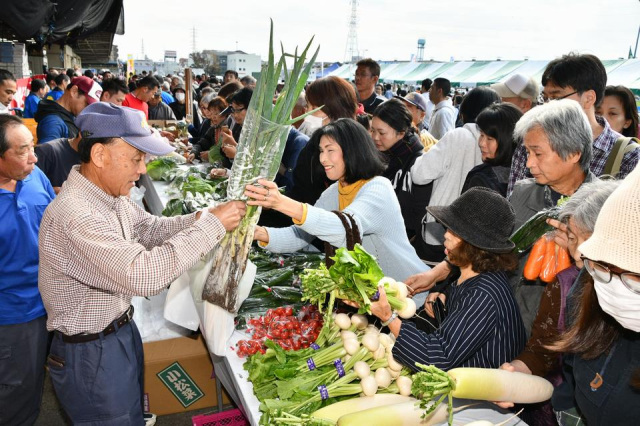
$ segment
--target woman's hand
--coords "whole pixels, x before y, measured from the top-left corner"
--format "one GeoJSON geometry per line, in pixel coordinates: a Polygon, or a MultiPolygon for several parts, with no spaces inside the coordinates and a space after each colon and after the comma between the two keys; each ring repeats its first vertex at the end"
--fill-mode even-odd
{"type": "Polygon", "coordinates": [[[210,177],[215,178],[228,177],[229,175],[229,170],[225,168],[215,168],[210,171],[210,177]]]}
{"type": "Polygon", "coordinates": [[[437,281],[433,270],[429,270],[409,277],[405,281],[410,296],[426,291],[430,289],[435,285],[437,281]]]}
{"type": "Polygon", "coordinates": [[[190,154],[186,155],[186,159],[187,163],[191,163],[193,162],[195,158],[195,154],[189,153],[190,154]]]}
{"type": "Polygon", "coordinates": [[[557,220],[549,218],[546,223],[555,228],[554,235],[554,240],[557,245],[564,249],[568,249],[568,244],[567,225],[557,220]]]}
{"type": "Polygon", "coordinates": [[[222,142],[221,150],[227,157],[231,159],[235,158],[237,151],[237,143],[233,137],[230,128],[223,128],[221,132],[222,142]]]}
{"type": "Polygon", "coordinates": [[[286,197],[279,193],[276,183],[265,179],[261,179],[256,182],[260,185],[251,184],[246,186],[245,189],[244,195],[250,198],[248,205],[261,206],[264,208],[276,209],[277,210],[282,201],[286,197]]]}
{"type": "Polygon", "coordinates": [[[203,162],[208,162],[209,158],[209,151],[204,151],[200,153],[200,160],[203,162]]]}
{"type": "Polygon", "coordinates": [[[265,228],[261,226],[256,226],[254,230],[254,235],[253,239],[260,242],[267,243],[269,242],[269,235],[265,228]]]}
{"type": "MultiPolygon", "coordinates": [[[[379,296],[378,300],[370,304],[371,313],[377,317],[382,321],[386,321],[390,318],[392,314],[392,310],[387,298],[386,293],[382,285],[378,287],[379,296]]],[[[346,300],[341,301],[350,307],[359,308],[360,306],[357,302],[346,300]]]]}
{"type": "Polygon", "coordinates": [[[433,306],[438,298],[442,301],[443,304],[446,303],[446,295],[441,293],[435,292],[433,292],[428,295],[424,305],[425,307],[425,312],[431,317],[435,319],[435,314],[433,310],[433,306]]]}

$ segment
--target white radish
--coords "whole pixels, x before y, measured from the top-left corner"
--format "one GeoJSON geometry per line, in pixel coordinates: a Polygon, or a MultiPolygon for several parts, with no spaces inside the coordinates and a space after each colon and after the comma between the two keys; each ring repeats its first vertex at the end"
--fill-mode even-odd
{"type": "Polygon", "coordinates": [[[398,310],[398,314],[401,318],[406,319],[410,318],[414,316],[416,312],[416,305],[412,298],[408,298],[404,300],[405,304],[404,308],[402,308],[399,312],[398,310]]]}
{"type": "Polygon", "coordinates": [[[378,286],[386,286],[386,288],[390,288],[391,289],[395,286],[396,280],[391,277],[384,277],[378,281],[378,286]]]}
{"type": "Polygon", "coordinates": [[[398,379],[401,373],[400,371],[396,371],[391,369],[387,367],[386,367],[390,375],[391,375],[392,379],[398,379]]]}
{"type": "Polygon", "coordinates": [[[384,333],[380,333],[378,337],[378,339],[381,345],[382,345],[387,349],[388,349],[393,346],[394,343],[389,334],[384,333]]]}
{"type": "Polygon", "coordinates": [[[358,338],[358,336],[352,331],[347,330],[343,330],[342,332],[341,330],[341,337],[343,341],[353,339],[357,340],[358,338]]]}
{"type": "Polygon", "coordinates": [[[364,335],[362,339],[362,345],[367,348],[370,352],[374,352],[377,351],[380,346],[380,343],[377,336],[371,333],[364,335]]]}
{"type": "Polygon", "coordinates": [[[412,378],[405,376],[400,376],[396,378],[396,383],[398,387],[400,395],[407,396],[411,395],[412,378]]]}
{"type": "Polygon", "coordinates": [[[360,384],[363,392],[365,396],[371,396],[375,394],[376,394],[378,387],[376,379],[371,375],[361,379],[360,384]]]}
{"type": "Polygon", "coordinates": [[[375,379],[378,385],[378,388],[385,388],[389,386],[391,384],[392,378],[386,368],[378,368],[375,373],[375,379]]]}
{"type": "Polygon", "coordinates": [[[365,330],[368,325],[368,321],[366,317],[366,316],[359,314],[353,314],[351,317],[351,325],[356,327],[356,329],[361,330],[365,330]]]}
{"type": "Polygon", "coordinates": [[[349,329],[351,326],[351,321],[348,315],[343,313],[338,313],[340,314],[336,314],[335,319],[334,319],[336,324],[341,328],[339,329],[345,330],[349,329]]]}
{"type": "Polygon", "coordinates": [[[403,300],[407,299],[408,295],[408,290],[406,285],[402,282],[397,282],[396,284],[396,288],[397,292],[396,296],[399,300],[403,300]]]}
{"type": "Polygon", "coordinates": [[[388,365],[390,369],[397,371],[401,371],[403,367],[403,365],[397,362],[394,358],[392,354],[393,353],[388,353],[387,356],[388,365]]]}
{"type": "Polygon", "coordinates": [[[548,400],[553,392],[553,385],[548,381],[540,377],[518,372],[514,372],[498,369],[468,368],[456,368],[448,371],[449,376],[456,382],[455,389],[451,393],[453,397],[467,399],[494,401],[501,401],[517,403],[536,403],[548,400]]]}
{"type": "Polygon", "coordinates": [[[345,363],[349,361],[352,357],[351,355],[347,354],[344,357],[344,359],[345,363]]]}
{"type": "Polygon", "coordinates": [[[374,352],[373,353],[373,359],[376,360],[382,359],[385,358],[386,354],[386,351],[384,347],[385,346],[379,345],[378,349],[374,352]]]}
{"type": "Polygon", "coordinates": [[[369,324],[365,329],[364,333],[366,334],[371,333],[377,335],[379,334],[379,330],[375,325],[371,324],[369,324]]]}
{"type": "MultiPolygon", "coordinates": [[[[338,426],[360,426],[364,425],[371,426],[386,426],[390,425],[397,426],[432,425],[440,424],[447,421],[448,417],[447,403],[442,403],[431,413],[422,419],[425,410],[420,408],[419,404],[410,401],[402,403],[372,408],[349,414],[340,417],[337,423],[338,426]]],[[[467,405],[454,410],[457,411],[468,407],[467,405]]]]}
{"type": "Polygon", "coordinates": [[[353,355],[358,351],[360,347],[360,343],[355,339],[350,339],[343,341],[343,345],[346,351],[349,355],[353,355]]]}
{"type": "Polygon", "coordinates": [[[500,426],[504,425],[513,419],[513,418],[518,416],[524,409],[524,408],[517,413],[505,420],[499,423],[495,424],[489,421],[485,420],[481,420],[473,421],[469,423],[466,423],[465,426],[500,426]]]}
{"type": "Polygon", "coordinates": [[[414,403],[416,400],[408,396],[404,396],[393,394],[376,394],[372,396],[352,398],[338,402],[322,408],[312,413],[311,417],[315,419],[322,419],[332,421],[333,423],[337,422],[339,418],[345,415],[376,407],[380,407],[405,402],[410,402],[414,403]]]}
{"type": "Polygon", "coordinates": [[[354,370],[359,378],[362,379],[370,375],[370,367],[366,362],[362,361],[359,361],[354,364],[354,370]]]}

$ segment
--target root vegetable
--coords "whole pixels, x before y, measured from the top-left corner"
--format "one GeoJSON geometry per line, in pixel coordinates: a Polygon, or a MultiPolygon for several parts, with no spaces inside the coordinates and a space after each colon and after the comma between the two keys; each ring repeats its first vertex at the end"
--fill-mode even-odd
{"type": "Polygon", "coordinates": [[[405,304],[404,308],[398,311],[398,314],[401,318],[406,319],[410,318],[414,316],[416,312],[416,305],[412,298],[408,298],[404,300],[405,304]]]}
{"type": "Polygon", "coordinates": [[[402,282],[397,282],[396,285],[397,293],[396,297],[401,300],[407,299],[408,295],[408,290],[406,284],[402,282]]]}
{"type": "Polygon", "coordinates": [[[390,375],[391,375],[392,379],[396,379],[400,377],[400,371],[396,371],[391,369],[387,367],[386,367],[390,375]]]}
{"type": "Polygon", "coordinates": [[[388,353],[387,356],[388,366],[393,370],[397,371],[401,371],[403,367],[403,365],[397,362],[394,358],[392,354],[393,353],[388,353]]]}
{"type": "Polygon", "coordinates": [[[348,330],[351,326],[351,320],[348,315],[343,313],[338,313],[340,314],[336,314],[335,319],[334,319],[336,324],[343,330],[348,330]]]}
{"type": "Polygon", "coordinates": [[[393,341],[389,335],[385,333],[380,333],[378,337],[378,339],[381,345],[387,349],[388,349],[393,346],[394,342],[393,341]]]}
{"type": "Polygon", "coordinates": [[[385,388],[389,386],[391,384],[392,378],[386,368],[378,368],[375,373],[375,379],[378,385],[378,388],[385,388]]]}
{"type": "Polygon", "coordinates": [[[373,359],[376,360],[382,359],[385,358],[386,354],[386,351],[384,347],[385,346],[379,345],[378,349],[373,353],[373,359]]]}
{"type": "Polygon", "coordinates": [[[348,330],[344,330],[340,333],[343,341],[345,340],[349,340],[353,339],[357,340],[358,339],[357,335],[353,332],[348,330]]]}
{"type": "MultiPolygon", "coordinates": [[[[400,376],[396,378],[396,383],[399,389],[400,393],[400,395],[406,396],[411,395],[411,386],[412,382],[411,378],[410,378],[406,376],[400,376]]],[[[394,370],[389,370],[392,371],[394,370]]]]}
{"type": "Polygon", "coordinates": [[[373,334],[370,333],[365,335],[362,339],[362,345],[368,349],[369,351],[373,352],[377,351],[380,346],[380,343],[377,336],[373,334]]]}
{"type": "Polygon", "coordinates": [[[357,361],[354,366],[354,370],[360,379],[362,379],[370,375],[370,368],[368,364],[366,362],[362,361],[357,361]]]}
{"type": "Polygon", "coordinates": [[[349,355],[353,355],[358,351],[360,347],[360,343],[355,339],[348,339],[343,342],[344,348],[349,355]]]}
{"type": "Polygon", "coordinates": [[[368,321],[366,317],[366,316],[359,314],[353,314],[351,317],[351,325],[356,327],[356,329],[361,330],[365,330],[368,325],[368,321]]]}
{"type": "Polygon", "coordinates": [[[409,397],[392,394],[376,394],[372,396],[359,397],[337,402],[314,412],[311,417],[315,419],[329,420],[335,423],[341,417],[348,414],[357,412],[376,407],[381,407],[406,402],[415,402],[415,399],[409,397]]]}
{"type": "Polygon", "coordinates": [[[378,385],[376,380],[373,376],[369,375],[361,380],[360,384],[362,388],[362,392],[363,392],[365,396],[371,396],[377,393],[378,385]]]}
{"type": "Polygon", "coordinates": [[[373,333],[376,335],[378,335],[380,331],[379,330],[375,325],[371,324],[369,324],[365,329],[365,334],[372,333],[373,333]]]}

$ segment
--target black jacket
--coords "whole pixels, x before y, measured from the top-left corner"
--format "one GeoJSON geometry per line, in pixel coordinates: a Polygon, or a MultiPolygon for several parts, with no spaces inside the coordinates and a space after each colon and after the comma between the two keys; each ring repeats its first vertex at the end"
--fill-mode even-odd
{"type": "Polygon", "coordinates": [[[468,172],[461,193],[465,192],[472,187],[486,187],[494,190],[500,193],[504,197],[506,197],[510,168],[503,166],[494,166],[487,163],[483,163],[476,166],[468,172]]]}

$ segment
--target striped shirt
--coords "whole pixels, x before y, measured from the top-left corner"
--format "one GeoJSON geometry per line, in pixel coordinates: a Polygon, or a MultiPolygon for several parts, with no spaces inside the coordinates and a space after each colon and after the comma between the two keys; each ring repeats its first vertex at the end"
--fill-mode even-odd
{"type": "Polygon", "coordinates": [[[112,197],[81,175],[76,165],[72,170],[59,195],[46,210],[42,220],[39,237],[40,264],[39,273],[39,287],[48,316],[47,328],[69,335],[100,332],[129,308],[132,296],[146,296],[158,293],[213,249],[227,232],[215,215],[205,214],[197,222],[194,214],[169,218],[158,218],[144,211],[127,197],[112,197]]]}
{"type": "Polygon", "coordinates": [[[395,359],[413,370],[417,370],[414,363],[432,364],[444,370],[460,367],[496,368],[505,362],[511,361],[524,349],[526,337],[524,326],[506,274],[502,272],[481,273],[467,280],[463,284],[450,286],[446,304],[449,313],[438,330],[430,334],[417,330],[414,323],[407,321],[403,322],[392,352],[395,359]]]}
{"type": "MultiPolygon", "coordinates": [[[[596,176],[602,176],[608,157],[616,142],[622,135],[613,130],[607,121],[602,116],[596,116],[597,123],[605,128],[598,137],[594,139],[592,146],[592,158],[590,164],[590,170],[596,176]]],[[[513,190],[516,182],[531,177],[528,169],[526,165],[528,157],[524,144],[521,142],[515,150],[513,155],[507,195],[509,198],[513,190]]],[[[640,149],[635,149],[624,155],[620,166],[620,170],[616,178],[621,180],[628,175],[636,166],[640,159],[640,149]]]]}

